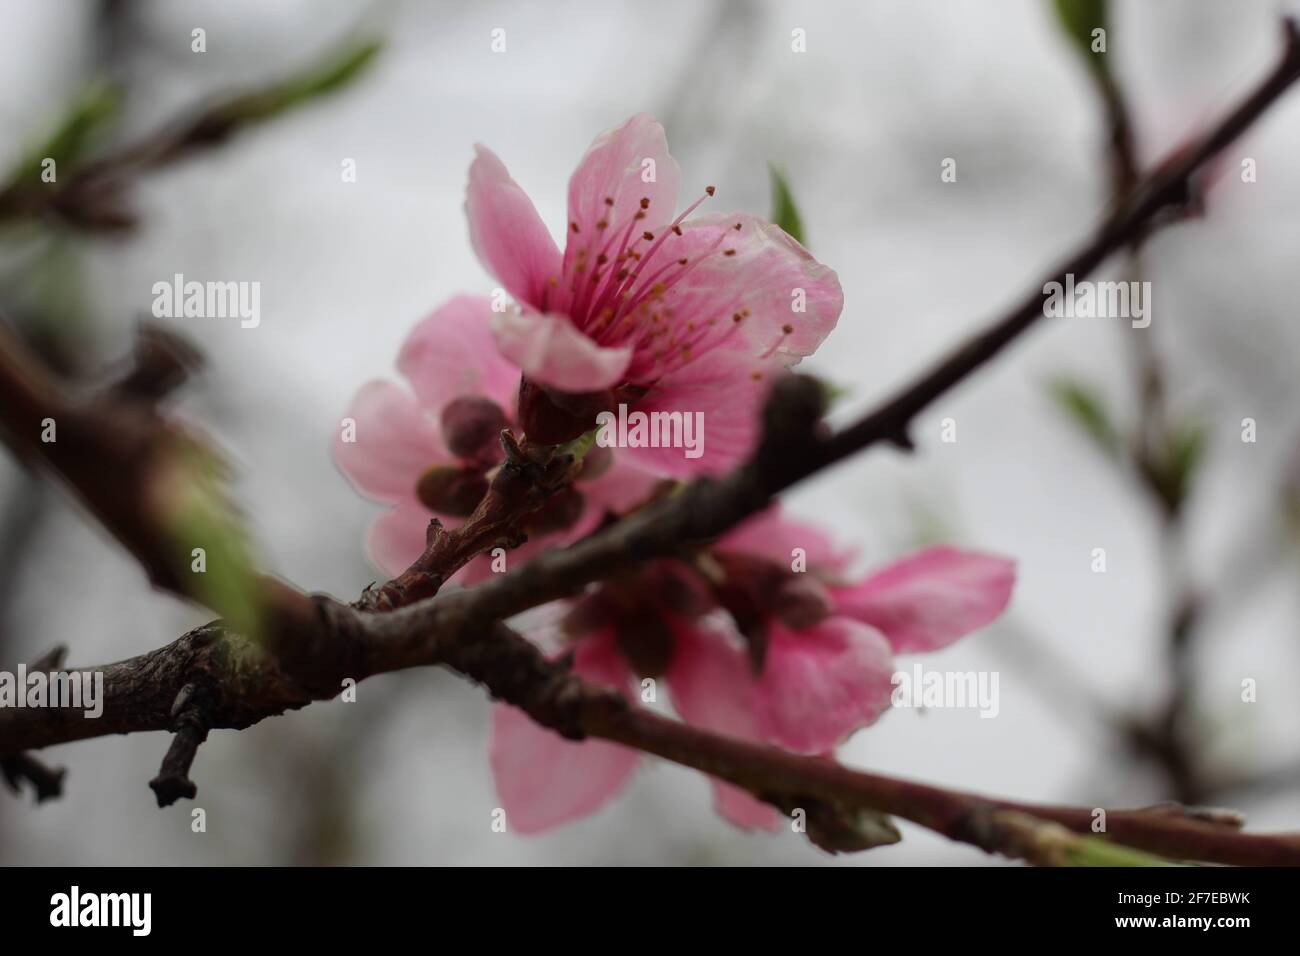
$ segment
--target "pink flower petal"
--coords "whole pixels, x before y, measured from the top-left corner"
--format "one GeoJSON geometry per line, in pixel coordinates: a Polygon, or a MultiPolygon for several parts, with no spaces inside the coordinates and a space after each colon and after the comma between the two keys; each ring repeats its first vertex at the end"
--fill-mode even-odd
{"type": "MultiPolygon", "coordinates": [[[[602,741],[571,742],[534,723],[526,714],[512,707],[500,705],[494,708],[490,747],[490,760],[501,805],[505,810],[508,829],[523,833],[536,833],[594,813],[619,793],[630,778],[639,760],[638,751],[602,741]]],[[[576,650],[574,671],[585,678],[630,693],[633,679],[617,650],[612,635],[606,632],[584,639],[576,650]]]]}
{"type": "Polygon", "coordinates": [[[372,562],[391,578],[405,571],[424,550],[427,528],[433,515],[421,505],[412,500],[399,503],[396,507],[377,518],[371,526],[367,541],[367,552],[372,562]]]}
{"type": "Polygon", "coordinates": [[[838,589],[832,593],[838,612],[878,628],[898,653],[933,651],[995,620],[1009,603],[1015,579],[1015,562],[999,557],[940,546],[920,552],[891,565],[852,588],[838,589]]]}
{"type": "Polygon", "coordinates": [[[852,550],[839,547],[819,527],[791,518],[778,503],[743,522],[718,540],[714,546],[715,550],[738,552],[761,556],[791,568],[795,549],[801,549],[807,562],[806,570],[813,573],[842,574],[854,557],[852,550]]]}
{"type": "Polygon", "coordinates": [[[598,391],[620,383],[632,355],[631,347],[604,348],[579,331],[566,316],[511,312],[493,314],[491,327],[501,354],[518,365],[532,381],[566,392],[579,393],[598,391]]]}
{"type": "Polygon", "coordinates": [[[355,423],[354,434],[342,423],[333,443],[333,456],[336,464],[359,492],[378,501],[389,503],[412,498],[419,478],[430,466],[450,461],[450,456],[441,442],[436,425],[419,407],[414,397],[398,385],[384,381],[370,381],[359,390],[343,417],[355,423]]]}
{"type": "Polygon", "coordinates": [[[750,830],[774,831],[780,827],[783,817],[775,807],[758,799],[746,790],[716,779],[711,780],[713,788],[715,810],[722,817],[741,829],[750,830]]]}
{"type": "Polygon", "coordinates": [[[537,308],[545,308],[544,294],[550,280],[559,276],[561,261],[560,253],[528,196],[509,175],[503,163],[487,148],[476,144],[476,156],[471,165],[465,205],[472,245],[484,265],[517,300],[537,308]]]}
{"type": "Polygon", "coordinates": [[[628,447],[620,449],[620,453],[646,470],[668,477],[681,478],[726,472],[744,460],[753,450],[759,436],[761,408],[770,386],[770,379],[751,377],[756,365],[753,359],[738,352],[718,349],[706,353],[664,376],[640,399],[629,408],[629,412],[656,413],[703,414],[702,427],[695,432],[699,455],[691,458],[683,447],[628,447]]]}
{"type": "Polygon", "coordinates": [[[771,621],[766,661],[754,698],[757,726],[764,737],[797,752],[816,754],[832,750],[855,730],[872,723],[891,705],[893,664],[888,641],[875,630],[851,619],[831,617],[804,631],[794,631],[771,621]]]}
{"type": "MultiPolygon", "coordinates": [[[[717,732],[744,739],[760,739],[755,719],[753,698],[755,687],[746,656],[739,643],[721,623],[705,619],[690,625],[681,622],[675,630],[675,646],[667,677],[675,710],[689,723],[717,732]]],[[[719,815],[740,828],[770,830],[778,826],[781,818],[778,812],[743,789],[712,777],[715,808],[719,815]]]]}
{"type": "Polygon", "coordinates": [[[721,622],[705,618],[688,624],[679,620],[674,630],[674,649],[667,676],[674,707],[685,721],[707,729],[750,740],[760,739],[754,708],[756,685],[749,667],[748,659],[739,639],[721,622]]]}
{"type": "Polygon", "coordinates": [[[659,476],[637,466],[621,452],[616,452],[614,460],[609,469],[596,478],[589,480],[579,479],[577,487],[587,500],[589,508],[602,516],[605,512],[622,514],[645,502],[653,492],[660,480],[659,476]]]}
{"type": "Polygon", "coordinates": [[[566,269],[573,264],[578,249],[588,249],[587,257],[593,262],[607,237],[617,232],[620,236],[630,223],[637,222],[637,231],[656,229],[674,218],[681,175],[679,166],[669,153],[663,127],[648,114],[638,114],[598,137],[587,151],[570,180],[568,199],[569,230],[565,256],[566,269]],[[634,219],[638,212],[645,212],[641,220],[634,219]],[[607,224],[603,229],[597,226],[602,220],[607,224]],[[650,200],[642,210],[642,199],[650,200]],[[653,169],[653,181],[646,181],[653,169]],[[578,230],[574,232],[571,224],[577,224],[578,230]]]}
{"type": "Polygon", "coordinates": [[[500,354],[490,330],[492,314],[491,301],[485,297],[464,295],[453,298],[419,323],[408,336],[398,356],[397,367],[410,382],[422,406],[436,413],[454,399],[467,396],[484,396],[496,402],[509,417],[514,417],[521,371],[500,354]]]}
{"type": "MultiPolygon", "coordinates": [[[[738,351],[746,358],[764,358],[787,367],[815,350],[835,326],[844,304],[837,273],[820,263],[782,229],[750,214],[709,215],[683,223],[681,236],[669,236],[654,261],[687,261],[679,278],[672,272],[665,277],[665,292],[653,302],[654,311],[671,316],[677,329],[693,326],[696,356],[716,346],[738,351]]],[[[665,360],[657,347],[639,350],[627,376],[631,382],[648,383],[658,378],[665,360]]],[[[765,371],[757,361],[752,369],[765,371]]]]}

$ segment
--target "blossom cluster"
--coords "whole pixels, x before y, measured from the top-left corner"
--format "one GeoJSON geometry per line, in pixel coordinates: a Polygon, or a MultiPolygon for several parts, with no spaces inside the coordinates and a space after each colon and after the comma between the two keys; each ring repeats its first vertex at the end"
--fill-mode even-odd
{"type": "MultiPolygon", "coordinates": [[[[453,528],[474,510],[502,459],[501,430],[538,446],[573,442],[612,420],[698,424],[699,437],[686,450],[669,441],[589,442],[577,477],[526,522],[526,541],[509,556],[513,567],[545,548],[570,544],[694,476],[726,472],[750,454],[759,436],[759,408],[776,376],[818,348],[841,317],[843,298],[837,275],[779,227],[747,213],[695,213],[716,191],[709,185],[679,213],[680,169],[668,151],[663,127],[641,114],[596,138],[570,179],[563,252],[501,160],[481,145],[471,165],[465,206],[473,248],[513,303],[503,309],[500,297],[459,295],[417,324],[396,358],[405,384],[376,380],[361,387],[346,415],[355,428],[335,440],[335,461],[361,493],[389,507],[369,531],[369,555],[384,572],[396,576],[421,554],[430,517],[453,528]]],[[[772,508],[692,553],[643,563],[552,609],[555,623],[532,634],[552,653],[571,655],[576,673],[635,698],[662,678],[680,718],[706,728],[811,754],[827,754],[855,731],[874,722],[890,705],[894,654],[934,651],[997,618],[1010,599],[1015,569],[1003,558],[946,547],[928,549],[866,576],[854,572],[855,558],[813,527],[772,508]]],[[[568,742],[503,704],[494,714],[490,758],[502,804],[515,830],[537,832],[591,813],[618,793],[638,764],[638,753],[607,742],[568,742]]],[[[718,812],[745,828],[772,828],[777,811],[745,792],[720,782],[714,784],[718,812]]],[[[481,556],[458,575],[466,585],[493,571],[481,556]]]]}

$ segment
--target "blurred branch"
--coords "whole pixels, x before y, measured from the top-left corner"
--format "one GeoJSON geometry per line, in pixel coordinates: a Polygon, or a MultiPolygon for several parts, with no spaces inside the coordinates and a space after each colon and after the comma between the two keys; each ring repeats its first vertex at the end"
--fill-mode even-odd
{"type": "Polygon", "coordinates": [[[194,581],[179,570],[190,565],[189,550],[179,551],[172,537],[177,482],[188,488],[194,478],[179,464],[186,456],[204,453],[202,441],[162,416],[152,402],[181,381],[191,361],[191,349],[174,335],[155,328],[142,332],[134,367],[119,382],[83,401],[72,398],[6,326],[0,323],[0,432],[22,460],[41,463],[62,477],[95,516],[144,567],[154,585],[197,600],[194,581]]]}
{"type": "Polygon", "coordinates": [[[13,792],[18,793],[24,780],[30,784],[37,803],[60,797],[63,791],[63,783],[66,772],[64,768],[52,769],[30,754],[21,753],[13,756],[0,758],[0,774],[13,792]]]}
{"type": "MultiPolygon", "coordinates": [[[[557,450],[518,448],[504,435],[511,466],[500,470],[476,512],[455,532],[431,524],[428,547],[410,571],[349,606],[322,595],[308,596],[268,577],[254,583],[269,612],[257,641],[220,621],[192,631],[166,647],[104,668],[103,714],[92,722],[49,708],[0,710],[0,755],[118,732],[173,729],[179,734],[160,771],[159,800],[193,792],[188,773],[198,744],[210,728],[239,728],[337,694],[342,681],[415,666],[444,665],[484,685],[493,696],[523,709],[537,722],[571,739],[600,736],[730,781],[781,808],[811,803],[826,833],[851,831],[851,820],[865,810],[901,816],[949,837],[991,850],[1041,861],[1061,848],[1037,823],[998,814],[1006,810],[1090,835],[1095,811],[1001,801],[847,769],[831,761],[719,735],[636,708],[614,690],[587,684],[500,622],[515,613],[564,596],[627,566],[711,539],[768,505],[775,494],[817,472],[882,442],[909,449],[911,420],[933,401],[992,359],[1044,315],[1045,282],[1039,282],[1017,306],[868,415],[842,431],[827,435],[820,424],[825,394],[817,382],[792,375],[777,382],[765,408],[759,447],[745,464],[721,480],[702,479],[564,550],[553,551],[477,587],[440,595],[440,583],[484,547],[517,534],[510,515],[538,505],[566,478],[568,456],[557,450]]],[[[59,473],[164,588],[201,599],[167,560],[170,546],[150,492],[178,439],[178,431],[153,409],[102,398],[88,405],[71,402],[44,371],[23,362],[15,342],[0,336],[0,425],[21,455],[59,473]],[[36,440],[43,418],[61,415],[59,442],[36,440]]],[[[1191,178],[1200,165],[1256,119],[1300,74],[1300,33],[1288,22],[1286,51],[1267,81],[1202,140],[1160,164],[1107,218],[1089,241],[1047,278],[1086,273],[1159,222],[1169,222],[1194,199],[1191,178]]],[[[1300,836],[1248,834],[1186,814],[1135,810],[1108,814],[1107,839],[1161,855],[1228,863],[1300,863],[1300,836]]]]}
{"type": "Polygon", "coordinates": [[[354,41],[302,72],[259,89],[215,101],[95,160],[81,163],[81,154],[91,137],[116,110],[116,96],[99,86],[77,101],[51,138],[14,172],[0,192],[0,222],[48,217],[77,228],[93,231],[112,231],[132,228],[137,223],[126,198],[130,183],[143,173],[175,162],[203,149],[222,144],[237,133],[345,88],[365,72],[382,47],[378,40],[354,41]],[[60,171],[57,182],[41,182],[41,162],[49,157],[72,166],[71,171],[60,171]]]}
{"type": "Polygon", "coordinates": [[[1126,99],[1111,67],[1108,53],[1094,48],[1094,31],[1110,32],[1109,0],[1052,0],[1058,22],[1064,33],[1081,56],[1103,106],[1108,128],[1108,156],[1111,168],[1112,197],[1118,200],[1127,195],[1139,179],[1140,172],[1130,111],[1126,99]]]}
{"type": "Polygon", "coordinates": [[[44,520],[49,496],[48,487],[37,478],[32,476],[19,476],[18,485],[0,507],[0,541],[5,545],[0,552],[0,659],[4,659],[9,632],[9,616],[21,576],[28,564],[28,546],[35,539],[44,520]]]}
{"type": "MultiPolygon", "coordinates": [[[[1194,640],[1207,600],[1191,579],[1184,535],[1186,505],[1193,477],[1204,453],[1204,432],[1198,425],[1174,420],[1167,399],[1166,364],[1156,347],[1151,327],[1126,331],[1140,403],[1140,416],[1133,434],[1127,440],[1111,425],[1099,401],[1075,383],[1058,385],[1055,397],[1107,452],[1127,466],[1138,486],[1159,509],[1162,559],[1160,563],[1167,593],[1165,650],[1171,687],[1165,705],[1154,715],[1131,715],[1113,724],[1129,751],[1154,761],[1163,771],[1176,799],[1194,804],[1210,793],[1209,777],[1201,764],[1192,723],[1195,717],[1194,640]]],[[[1134,122],[1126,98],[1105,54],[1091,52],[1091,31],[1108,26],[1107,0],[1053,0],[1063,28],[1084,57],[1106,119],[1110,194],[1118,205],[1130,194],[1139,178],[1134,122]]],[[[1127,243],[1127,280],[1140,282],[1144,234],[1138,233],[1127,243]]]]}

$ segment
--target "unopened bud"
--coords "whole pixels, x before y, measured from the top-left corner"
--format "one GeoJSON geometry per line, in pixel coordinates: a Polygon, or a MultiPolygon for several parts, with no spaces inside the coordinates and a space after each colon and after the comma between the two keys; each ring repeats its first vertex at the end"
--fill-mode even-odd
{"type": "Polygon", "coordinates": [[[498,463],[503,456],[499,435],[509,424],[506,414],[496,403],[482,396],[463,396],[453,400],[444,407],[441,416],[443,434],[449,450],[460,459],[489,465],[498,463]]]}
{"type": "Polygon", "coordinates": [[[550,534],[566,530],[576,524],[581,516],[585,506],[584,496],[572,487],[566,487],[549,498],[528,522],[527,529],[530,534],[537,535],[550,534]]]}
{"type": "Polygon", "coordinates": [[[813,626],[826,617],[832,609],[832,601],[826,586],[810,575],[800,574],[787,577],[773,596],[771,609],[785,625],[795,630],[802,630],[813,626]]]}
{"type": "Polygon", "coordinates": [[[438,466],[425,471],[417,484],[416,493],[419,500],[433,512],[452,517],[467,517],[472,513],[487,491],[489,482],[483,473],[474,469],[449,466],[438,466]]]}
{"type": "Polygon", "coordinates": [[[674,644],[672,631],[661,616],[648,609],[643,612],[622,617],[616,625],[616,640],[622,655],[637,676],[641,678],[659,678],[665,673],[671,660],[674,644]]]}
{"type": "Polygon", "coordinates": [[[529,440],[536,445],[557,445],[570,441],[595,428],[597,414],[610,406],[609,392],[581,394],[560,393],[535,384],[525,378],[521,380],[519,396],[519,413],[520,425],[529,440]]]}

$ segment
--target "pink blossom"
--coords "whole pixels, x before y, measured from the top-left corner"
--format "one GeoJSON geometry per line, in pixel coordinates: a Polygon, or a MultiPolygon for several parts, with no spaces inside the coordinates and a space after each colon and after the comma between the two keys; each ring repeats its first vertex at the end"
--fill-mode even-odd
{"type": "MultiPolygon", "coordinates": [[[[944,547],[924,550],[858,580],[848,574],[852,557],[815,528],[793,521],[773,507],[716,541],[696,562],[660,561],[625,579],[607,582],[575,603],[566,621],[576,673],[636,698],[640,678],[665,678],[675,710],[685,721],[732,736],[769,742],[803,754],[828,754],[854,731],[871,724],[891,705],[893,654],[935,650],[995,620],[1009,602],[1015,566],[1007,559],[944,547]],[[792,570],[800,554],[806,556],[807,571],[792,570]]],[[[619,793],[639,763],[636,753],[601,742],[570,742],[539,727],[515,709],[499,705],[494,716],[490,760],[510,825],[524,833],[542,830],[594,812],[619,793]]],[[[779,824],[778,812],[741,789],[715,781],[715,806],[720,814],[740,827],[769,829],[779,824]]]]}
{"type": "MultiPolygon", "coordinates": [[[[501,460],[500,429],[516,425],[519,370],[497,351],[489,330],[491,304],[486,297],[459,296],[444,305],[414,327],[398,354],[397,365],[407,384],[378,380],[365,384],[354,397],[333,446],[334,461],[361,494],[392,507],[373,523],[367,548],[374,563],[390,576],[400,574],[422,552],[429,520],[436,515],[447,527],[457,527],[483,496],[492,468],[501,460]]],[[[528,540],[512,557],[513,563],[526,558],[546,544],[570,542],[593,530],[607,511],[621,513],[646,498],[656,479],[629,463],[609,460],[611,456],[590,455],[573,488],[561,493],[532,519],[528,540]]],[[[488,571],[489,559],[480,556],[461,577],[476,579],[488,571]]]]}
{"type": "Polygon", "coordinates": [[[686,219],[714,190],[710,187],[681,213],[676,213],[681,173],[667,148],[663,126],[642,113],[596,139],[570,178],[565,250],[560,252],[527,196],[492,152],[480,145],[470,169],[466,206],[472,243],[483,263],[520,306],[495,315],[492,328],[501,351],[521,368],[526,378],[522,416],[530,437],[545,442],[566,440],[592,428],[595,413],[622,402],[644,411],[703,412],[709,437],[704,457],[693,461],[672,448],[627,449],[628,455],[665,475],[724,470],[745,455],[755,442],[759,406],[772,373],[812,353],[836,324],[843,303],[838,277],[777,226],[749,214],[715,214],[686,219]],[[590,401],[576,404],[563,396],[583,394],[590,401]]]}

